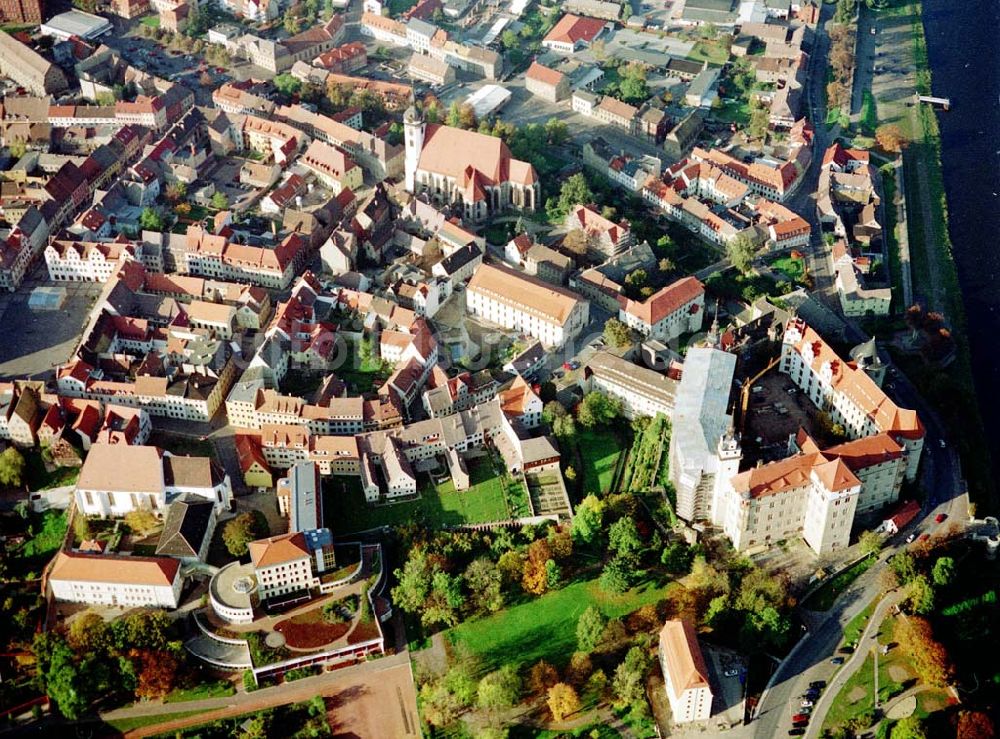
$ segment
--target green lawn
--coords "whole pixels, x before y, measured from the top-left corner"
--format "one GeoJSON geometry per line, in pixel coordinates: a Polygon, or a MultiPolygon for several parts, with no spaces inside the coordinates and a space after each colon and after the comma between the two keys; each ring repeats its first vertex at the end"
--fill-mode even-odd
{"type": "Polygon", "coordinates": [[[236,690],[229,681],[218,681],[196,685],[190,688],[178,688],[174,690],[164,698],[164,703],[175,703],[235,695],[236,690]]]}
{"type": "Polygon", "coordinates": [[[106,723],[121,733],[125,733],[140,728],[151,726],[173,720],[185,718],[203,713],[204,711],[197,710],[180,712],[133,717],[107,721],[106,723]]]}
{"type": "Polygon", "coordinates": [[[716,65],[722,65],[726,63],[730,54],[728,46],[719,41],[712,41],[703,40],[696,42],[690,53],[688,54],[687,59],[700,62],[707,61],[711,64],[716,65]]]}
{"type": "Polygon", "coordinates": [[[587,429],[577,427],[576,440],[582,464],[583,482],[582,494],[605,492],[610,488],[618,458],[622,452],[619,442],[614,433],[608,429],[587,429]]]}
{"type": "Polygon", "coordinates": [[[26,482],[32,492],[41,491],[75,484],[79,476],[80,468],[74,467],[57,467],[50,471],[46,469],[40,448],[22,450],[26,465],[26,482]]]}
{"type": "Polygon", "coordinates": [[[191,456],[212,457],[215,453],[214,445],[210,441],[158,432],[154,432],[150,434],[149,445],[158,446],[176,455],[183,456],[191,456]]]}
{"type": "Polygon", "coordinates": [[[853,645],[857,644],[873,613],[875,608],[874,602],[868,606],[856,615],[851,620],[844,629],[844,635],[842,645],[853,645]]]}
{"type": "Polygon", "coordinates": [[[481,658],[487,671],[512,660],[525,665],[544,659],[562,665],[576,649],[576,625],[581,614],[588,606],[595,605],[609,618],[622,617],[645,605],[654,604],[667,597],[669,590],[680,586],[672,583],[661,585],[647,582],[622,594],[609,593],[601,589],[596,579],[575,582],[562,589],[509,608],[486,618],[465,622],[446,632],[452,643],[466,647],[471,654],[481,658]]]}
{"type": "Polygon", "coordinates": [[[160,24],[160,19],[158,15],[150,15],[152,16],[147,16],[141,19],[141,24],[152,28],[159,28],[160,24]]]}
{"type": "MultiPolygon", "coordinates": [[[[419,478],[423,486],[420,499],[371,506],[366,502],[356,480],[337,477],[330,478],[324,486],[327,493],[325,504],[328,525],[337,534],[346,534],[386,525],[394,525],[414,521],[422,521],[431,526],[438,527],[449,525],[505,520],[511,517],[504,496],[501,479],[495,475],[489,460],[481,459],[469,464],[471,484],[469,491],[457,492],[450,479],[436,486],[432,485],[427,475],[421,474],[419,478]]],[[[518,486],[512,486],[518,489],[517,495],[522,497],[527,494],[518,486]]],[[[523,507],[516,504],[515,515],[523,507]]]]}
{"type": "MultiPolygon", "coordinates": [[[[860,715],[872,712],[873,708],[874,674],[874,657],[870,652],[864,663],[845,684],[831,706],[823,725],[824,729],[843,724],[860,715]],[[852,703],[848,698],[853,691],[857,699],[852,703]],[[865,692],[864,697],[860,696],[859,687],[865,692]]],[[[879,698],[882,705],[904,690],[903,684],[894,680],[889,672],[905,671],[915,683],[920,684],[913,677],[915,673],[906,654],[897,646],[893,646],[886,655],[879,655],[878,664],[879,688],[879,698]]],[[[877,642],[872,640],[872,646],[891,645],[895,644],[894,636],[895,620],[889,619],[884,621],[877,642]]]]}
{"type": "Polygon", "coordinates": [[[802,280],[804,276],[804,267],[802,259],[793,259],[790,257],[782,257],[770,263],[772,269],[784,275],[790,282],[798,282],[802,280]]]}
{"type": "Polygon", "coordinates": [[[750,110],[749,103],[744,100],[728,100],[722,104],[720,108],[712,111],[712,116],[721,121],[729,123],[735,123],[739,126],[745,126],[749,124],[750,116],[750,110]]]}
{"type": "Polygon", "coordinates": [[[830,609],[839,595],[845,591],[858,577],[869,569],[876,561],[874,557],[866,557],[830,579],[816,591],[803,603],[803,607],[818,611],[826,611],[830,609]]]}

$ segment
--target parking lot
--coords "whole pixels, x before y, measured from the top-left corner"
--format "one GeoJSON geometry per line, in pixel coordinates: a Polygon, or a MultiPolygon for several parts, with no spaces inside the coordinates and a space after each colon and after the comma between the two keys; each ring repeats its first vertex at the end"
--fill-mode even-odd
{"type": "Polygon", "coordinates": [[[0,295],[0,377],[7,378],[13,377],[39,379],[47,377],[54,367],[68,360],[86,322],[89,312],[103,286],[96,283],[53,283],[48,280],[44,263],[39,263],[16,293],[0,295]],[[32,289],[37,286],[54,284],[65,287],[67,295],[64,305],[59,310],[35,311],[28,307],[28,300],[32,289]]]}
{"type": "Polygon", "coordinates": [[[755,384],[751,390],[746,430],[743,443],[745,457],[753,463],[759,459],[770,461],[787,457],[787,444],[789,436],[797,432],[800,427],[812,432],[816,422],[816,410],[809,399],[803,395],[789,378],[777,370],[773,370],[755,384]]]}

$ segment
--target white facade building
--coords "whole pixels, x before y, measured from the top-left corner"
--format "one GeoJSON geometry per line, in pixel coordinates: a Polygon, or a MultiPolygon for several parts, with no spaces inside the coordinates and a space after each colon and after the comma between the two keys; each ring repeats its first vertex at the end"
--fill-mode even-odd
{"type": "Polygon", "coordinates": [[[56,601],[130,608],[145,607],[178,608],[182,583],[179,560],[165,557],[121,557],[75,553],[62,551],[56,557],[48,579],[56,601]]]}
{"type": "Polygon", "coordinates": [[[712,694],[706,665],[694,629],[687,621],[672,620],[665,623],[659,635],[658,657],[664,678],[666,692],[675,724],[706,720],[711,716],[712,694]]]}
{"type": "Polygon", "coordinates": [[[560,347],[579,334],[589,321],[589,302],[581,299],[574,293],[557,287],[536,278],[525,276],[505,267],[483,264],[476,271],[469,283],[466,295],[466,306],[469,314],[490,322],[536,338],[549,348],[560,347]]]}

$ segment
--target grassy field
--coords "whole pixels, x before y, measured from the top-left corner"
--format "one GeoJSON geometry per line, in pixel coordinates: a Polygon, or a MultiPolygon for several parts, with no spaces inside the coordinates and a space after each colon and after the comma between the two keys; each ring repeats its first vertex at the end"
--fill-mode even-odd
{"type": "Polygon", "coordinates": [[[235,695],[236,690],[229,681],[219,681],[209,683],[198,684],[190,688],[178,688],[174,690],[164,698],[164,703],[176,703],[235,695]]]}
{"type": "Polygon", "coordinates": [[[687,59],[699,62],[707,61],[711,64],[720,66],[726,63],[729,57],[729,49],[727,45],[719,41],[714,41],[703,40],[696,42],[690,53],[688,54],[687,59]]]}
{"type": "Polygon", "coordinates": [[[47,470],[40,450],[38,447],[21,451],[25,460],[25,481],[31,491],[42,491],[75,484],[79,476],[80,468],[72,467],[57,467],[52,470],[47,470]]]}
{"type": "Polygon", "coordinates": [[[830,609],[836,600],[857,578],[871,567],[876,560],[872,557],[866,557],[830,579],[803,603],[803,607],[818,611],[825,611],[830,609]]]}
{"type": "Polygon", "coordinates": [[[750,116],[750,110],[749,103],[744,100],[727,100],[719,109],[712,111],[712,116],[721,121],[729,123],[735,123],[739,126],[745,126],[749,124],[750,116]]]}
{"type": "Polygon", "coordinates": [[[447,632],[452,642],[467,648],[470,653],[482,659],[484,669],[492,669],[500,664],[514,660],[527,665],[542,659],[558,664],[564,664],[576,648],[576,625],[581,614],[588,606],[595,605],[609,618],[619,618],[647,604],[654,604],[667,597],[671,589],[683,587],[672,583],[662,585],[647,582],[622,594],[614,594],[601,590],[596,578],[576,582],[541,597],[506,609],[487,618],[465,622],[447,632]]]}
{"type": "Polygon", "coordinates": [[[159,28],[160,24],[160,20],[159,16],[151,15],[152,16],[147,16],[141,19],[140,23],[151,28],[159,28]]]}
{"type": "MultiPolygon", "coordinates": [[[[873,698],[875,665],[873,655],[869,654],[861,668],[848,680],[832,704],[823,725],[825,730],[843,724],[858,716],[871,713],[874,708],[873,698]]],[[[879,702],[883,705],[904,690],[904,681],[909,688],[911,682],[921,684],[914,676],[915,672],[906,654],[897,646],[893,646],[886,655],[878,655],[879,702]]],[[[894,635],[895,619],[887,619],[883,624],[878,640],[873,645],[895,644],[894,635]]],[[[941,696],[940,691],[931,691],[927,694],[933,698],[941,696]]]]}
{"type": "Polygon", "coordinates": [[[607,429],[586,429],[578,427],[576,439],[583,467],[583,495],[593,492],[598,493],[608,490],[612,482],[617,461],[622,451],[618,441],[613,432],[607,429]]]}
{"type": "Polygon", "coordinates": [[[153,431],[147,444],[160,447],[176,455],[185,456],[195,456],[212,457],[215,453],[214,445],[210,441],[162,433],[153,431]]]}
{"type": "Polygon", "coordinates": [[[784,275],[790,282],[798,282],[802,280],[804,276],[804,267],[803,260],[799,259],[793,259],[790,257],[782,257],[770,263],[772,269],[784,275]]]}
{"type": "MultiPolygon", "coordinates": [[[[355,480],[333,477],[326,484],[327,496],[325,506],[329,526],[337,534],[346,534],[386,525],[395,525],[412,521],[421,521],[432,527],[503,520],[511,517],[505,498],[501,479],[495,475],[488,460],[482,459],[471,464],[469,469],[472,486],[467,491],[457,492],[451,480],[433,486],[428,477],[422,474],[420,478],[423,485],[420,499],[377,505],[369,505],[355,480]]],[[[509,486],[515,499],[526,498],[526,491],[511,480],[509,486]]],[[[526,510],[526,504],[514,506],[519,510],[526,510]]]]}
{"type": "Polygon", "coordinates": [[[203,713],[205,711],[197,710],[181,712],[140,716],[107,721],[107,724],[119,732],[124,733],[137,729],[179,719],[185,718],[203,713]]]}

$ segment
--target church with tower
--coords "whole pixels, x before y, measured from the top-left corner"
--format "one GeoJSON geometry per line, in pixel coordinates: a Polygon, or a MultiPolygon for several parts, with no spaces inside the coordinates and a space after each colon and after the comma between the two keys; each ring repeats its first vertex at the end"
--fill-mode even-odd
{"type": "Polygon", "coordinates": [[[492,216],[513,210],[535,211],[541,204],[541,191],[538,177],[532,164],[513,158],[507,145],[499,138],[440,124],[428,124],[419,108],[412,106],[404,113],[405,189],[414,195],[425,194],[437,205],[447,205],[461,214],[466,223],[477,224],[492,216]]]}

